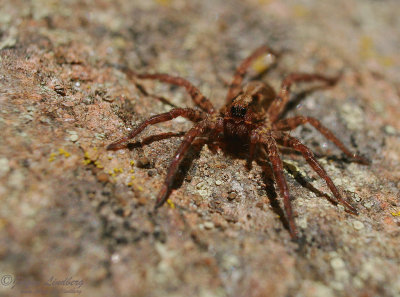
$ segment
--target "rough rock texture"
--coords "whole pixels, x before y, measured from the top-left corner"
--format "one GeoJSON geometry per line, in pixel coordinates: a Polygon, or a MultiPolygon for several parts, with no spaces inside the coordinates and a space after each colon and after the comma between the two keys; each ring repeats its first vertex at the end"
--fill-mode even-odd
{"type": "MultiPolygon", "coordinates": [[[[68,296],[79,293],[86,296],[400,296],[400,108],[399,1],[314,0],[186,1],[182,0],[114,1],[4,1],[0,5],[0,292],[4,296],[68,296]],[[121,70],[121,64],[137,71],[167,72],[188,78],[218,106],[223,104],[225,93],[224,81],[229,80],[237,64],[255,48],[264,43],[285,52],[277,67],[261,78],[277,88],[285,74],[295,71],[344,74],[335,88],[311,91],[312,86],[301,85],[294,88],[292,108],[287,115],[302,114],[316,116],[351,148],[372,160],[370,167],[347,162],[340,152],[310,127],[299,128],[293,133],[313,149],[338,187],[359,211],[359,217],[349,214],[322,195],[332,193],[299,155],[284,154],[292,200],[301,237],[298,242],[291,241],[282,215],[281,200],[275,191],[270,171],[255,164],[250,172],[245,167],[245,160],[203,148],[188,165],[169,201],[155,216],[152,212],[155,197],[162,183],[171,157],[182,138],[177,136],[136,148],[109,152],[105,147],[150,115],[168,110],[172,107],[154,96],[161,95],[177,106],[194,106],[181,89],[149,81],[140,82],[149,94],[145,96],[121,70]]],[[[147,129],[139,138],[167,131],[186,131],[192,123],[179,119],[147,129]]]]}

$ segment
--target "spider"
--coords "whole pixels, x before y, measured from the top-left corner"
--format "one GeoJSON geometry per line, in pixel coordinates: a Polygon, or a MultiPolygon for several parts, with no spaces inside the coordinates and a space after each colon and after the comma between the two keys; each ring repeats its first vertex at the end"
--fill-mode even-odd
{"type": "Polygon", "coordinates": [[[125,143],[139,134],[148,126],[171,120],[180,116],[194,122],[194,126],[187,131],[169,166],[165,180],[157,197],[155,209],[163,205],[171,194],[173,183],[179,167],[186,154],[197,138],[206,137],[210,143],[215,142],[230,146],[236,146],[241,145],[247,155],[247,165],[251,166],[254,159],[257,148],[263,148],[267,154],[279,192],[282,197],[290,234],[293,239],[297,239],[297,230],[294,219],[289,193],[279,149],[283,147],[293,149],[301,154],[316,173],[324,180],[336,199],[336,203],[340,203],[351,213],[357,215],[357,210],[345,200],[344,200],[333,182],[316,158],[311,150],[288,132],[301,125],[310,124],[329,140],[335,144],[341,151],[353,161],[363,164],[368,164],[367,159],[351,152],[333,133],[316,119],[311,117],[299,116],[285,119],[281,119],[284,109],[290,99],[290,90],[293,83],[319,81],[333,86],[337,81],[339,77],[329,77],[318,74],[292,73],[284,78],[279,93],[276,93],[272,87],[265,83],[257,81],[251,81],[242,88],[243,79],[253,62],[264,55],[268,54],[277,55],[274,51],[264,44],[257,49],[240,64],[235,73],[227,93],[225,105],[217,112],[208,98],[203,95],[195,86],[183,78],[160,73],[152,74],[138,74],[132,71],[126,72],[137,79],[156,80],[173,85],[184,87],[198,108],[175,108],[168,112],[152,116],[143,122],[135,129],[126,136],[108,145],[107,150],[114,150],[123,148],[125,143]]]}

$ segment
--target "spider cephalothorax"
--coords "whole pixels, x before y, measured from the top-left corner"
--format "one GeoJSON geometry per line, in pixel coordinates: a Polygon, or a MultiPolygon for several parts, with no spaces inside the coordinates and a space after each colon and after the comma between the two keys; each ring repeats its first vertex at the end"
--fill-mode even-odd
{"type": "Polygon", "coordinates": [[[252,62],[263,55],[269,53],[275,55],[273,51],[266,46],[261,46],[252,53],[237,69],[232,82],[229,87],[225,106],[217,113],[210,101],[194,86],[185,79],[165,74],[137,74],[127,70],[129,75],[137,79],[152,79],[179,86],[183,86],[191,96],[194,102],[201,110],[190,108],[175,108],[168,112],[152,116],[141,124],[128,135],[109,145],[107,149],[120,149],[124,143],[142,132],[147,126],[166,121],[182,116],[190,120],[196,124],[185,135],[169,167],[165,181],[157,197],[156,208],[160,207],[168,198],[172,189],[174,178],[181,162],[196,138],[206,136],[210,142],[225,144],[233,142],[246,144],[249,166],[255,156],[256,148],[261,147],[266,151],[273,170],[275,179],[284,203],[284,208],[287,216],[291,237],[295,238],[297,233],[291,206],[288,189],[279,152],[279,146],[291,148],[301,153],[312,168],[324,180],[339,203],[345,206],[347,210],[356,215],[356,209],[343,199],[330,177],[319,163],[312,152],[296,138],[291,136],[288,132],[303,124],[309,123],[347,155],[353,161],[363,164],[369,163],[366,159],[350,152],[338,138],[315,118],[299,116],[285,119],[280,118],[289,99],[291,85],[295,82],[321,81],[331,85],[336,84],[337,78],[332,78],[317,74],[294,73],[287,76],[283,81],[280,91],[277,95],[272,87],[265,83],[257,81],[252,81],[242,88],[243,78],[252,62]]]}

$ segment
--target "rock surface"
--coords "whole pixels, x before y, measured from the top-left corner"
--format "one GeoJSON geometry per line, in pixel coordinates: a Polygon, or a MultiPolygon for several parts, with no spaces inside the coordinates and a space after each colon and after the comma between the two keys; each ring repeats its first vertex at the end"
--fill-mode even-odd
{"type": "MultiPolygon", "coordinates": [[[[155,0],[151,1],[25,1],[2,1],[0,12],[0,174],[0,294],[4,296],[104,296],[400,296],[400,108],[399,1],[376,1],[288,1],[274,0],[214,1],[155,0]],[[292,242],[282,217],[281,200],[274,190],[270,174],[255,164],[250,171],[245,167],[246,161],[205,147],[193,158],[169,202],[154,216],[152,209],[172,155],[182,139],[180,135],[132,149],[106,151],[105,146],[125,134],[148,116],[169,110],[172,106],[194,106],[187,95],[180,89],[149,81],[140,82],[148,94],[144,94],[121,70],[121,65],[137,71],[164,72],[182,76],[190,80],[219,107],[223,105],[226,89],[223,81],[229,81],[237,65],[255,48],[265,43],[284,53],[277,66],[260,78],[278,88],[283,77],[291,72],[343,73],[340,82],[333,88],[311,91],[310,86],[300,85],[293,89],[293,104],[287,115],[313,115],[334,131],[345,144],[369,158],[373,164],[364,166],[348,162],[335,147],[309,127],[298,128],[293,134],[313,149],[335,183],[361,214],[354,216],[332,204],[322,193],[331,194],[325,185],[298,155],[285,153],[286,173],[300,235],[300,241],[292,242]],[[156,96],[168,98],[169,104],[156,96]]],[[[138,138],[169,131],[185,131],[192,125],[180,118],[145,130],[138,138]]]]}

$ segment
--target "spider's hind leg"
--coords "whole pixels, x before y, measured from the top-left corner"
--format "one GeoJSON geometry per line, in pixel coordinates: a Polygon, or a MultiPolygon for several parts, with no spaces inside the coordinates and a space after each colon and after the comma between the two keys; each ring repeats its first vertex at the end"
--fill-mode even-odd
{"type": "Polygon", "coordinates": [[[324,179],[327,185],[339,203],[340,203],[344,206],[352,213],[356,215],[358,214],[357,210],[345,200],[343,199],[335,185],[332,180],[324,169],[321,165],[317,160],[311,150],[303,144],[296,138],[284,133],[279,133],[275,139],[282,141],[284,146],[290,147],[300,152],[314,171],[323,179],[324,179]]]}
{"type": "Polygon", "coordinates": [[[350,160],[367,166],[370,162],[365,158],[361,156],[351,152],[330,130],[320,123],[320,121],[312,117],[307,117],[299,116],[297,117],[290,118],[277,122],[275,126],[277,130],[284,131],[292,130],[301,125],[308,123],[312,125],[315,128],[329,140],[335,144],[339,149],[343,151],[344,154],[350,158],[350,160]]]}

